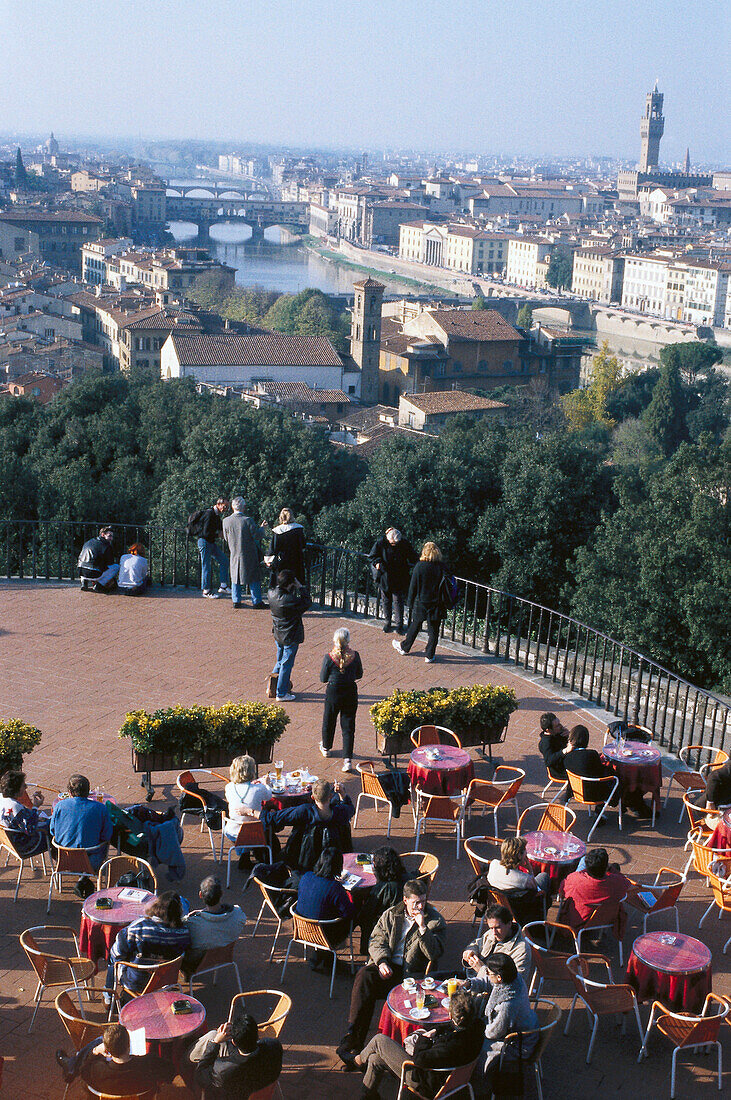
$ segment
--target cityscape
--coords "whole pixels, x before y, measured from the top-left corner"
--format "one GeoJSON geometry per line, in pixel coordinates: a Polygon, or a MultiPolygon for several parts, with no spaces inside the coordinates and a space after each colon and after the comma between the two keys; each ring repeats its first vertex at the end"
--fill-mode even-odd
{"type": "Polygon", "coordinates": [[[676,0],[601,4],[404,0],[382,7],[312,0],[121,5],[105,14],[81,4],[1,2],[8,46],[0,134],[0,844],[6,858],[0,873],[0,1084],[35,1098],[404,1100],[411,1096],[710,1096],[731,1080],[728,914],[731,910],[731,143],[727,5],[701,0],[692,14],[676,0]],[[703,1039],[680,1034],[700,1019],[703,1039]]]}

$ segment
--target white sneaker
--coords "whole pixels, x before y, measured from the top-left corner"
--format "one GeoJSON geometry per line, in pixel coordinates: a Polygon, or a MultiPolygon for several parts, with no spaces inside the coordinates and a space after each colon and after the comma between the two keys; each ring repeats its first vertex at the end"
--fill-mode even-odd
{"type": "Polygon", "coordinates": [[[430,664],[435,663],[435,658],[433,658],[425,657],[424,659],[425,663],[430,664]]]}
{"type": "Polygon", "coordinates": [[[218,592],[224,594],[231,594],[231,589],[228,585],[222,584],[219,587],[218,592]]]}
{"type": "Polygon", "coordinates": [[[401,655],[407,655],[407,652],[403,648],[401,642],[397,639],[392,640],[392,647],[401,655]]]}
{"type": "Polygon", "coordinates": [[[343,763],[341,771],[344,773],[350,773],[353,771],[352,762],[350,759],[346,758],[343,763]]]}
{"type": "Polygon", "coordinates": [[[206,591],[204,590],[202,593],[202,597],[210,599],[216,599],[220,598],[220,594],[218,592],[206,591]]]}
{"type": "Polygon", "coordinates": [[[282,702],[285,701],[294,701],[296,697],[291,693],[281,697],[276,695],[276,701],[282,702]]]}
{"type": "Polygon", "coordinates": [[[328,758],[330,754],[329,755],[329,750],[324,747],[322,743],[319,743],[319,749],[320,753],[324,758],[328,758]]]}

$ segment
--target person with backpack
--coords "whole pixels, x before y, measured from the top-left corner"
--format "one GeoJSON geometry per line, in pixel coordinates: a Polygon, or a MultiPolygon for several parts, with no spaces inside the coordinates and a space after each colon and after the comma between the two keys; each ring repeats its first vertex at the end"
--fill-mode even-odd
{"type": "Polygon", "coordinates": [[[442,623],[450,606],[453,606],[452,580],[445,568],[441,551],[434,542],[426,542],[423,547],[420,560],[413,569],[408,595],[408,602],[410,613],[410,624],[402,643],[397,638],[392,642],[393,648],[401,655],[408,654],[425,620],[427,625],[428,640],[425,655],[425,663],[434,663],[436,648],[442,623]]]}
{"type": "Polygon", "coordinates": [[[196,539],[201,561],[201,588],[203,598],[218,599],[223,595],[230,594],[228,560],[217,540],[222,536],[222,516],[227,510],[230,502],[221,496],[212,507],[192,513],[187,522],[186,530],[189,537],[196,539]],[[220,581],[218,591],[213,590],[212,560],[214,556],[218,563],[220,581]]]}

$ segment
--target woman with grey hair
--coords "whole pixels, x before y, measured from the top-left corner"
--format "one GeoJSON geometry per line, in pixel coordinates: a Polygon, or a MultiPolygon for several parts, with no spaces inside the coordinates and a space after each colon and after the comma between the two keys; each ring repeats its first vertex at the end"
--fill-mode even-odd
{"type": "Polygon", "coordinates": [[[225,787],[225,796],[228,806],[228,815],[229,823],[225,830],[227,838],[235,840],[238,834],[241,823],[247,819],[258,820],[263,801],[268,801],[273,794],[270,787],[256,778],[256,763],[250,755],[243,755],[235,758],[230,765],[230,781],[225,787]]]}
{"type": "Polygon", "coordinates": [[[392,622],[393,606],[395,601],[397,622],[396,629],[399,634],[405,633],[404,612],[405,597],[409,587],[410,569],[418,557],[411,543],[394,527],[389,527],[381,538],[375,542],[369,554],[369,558],[374,579],[382,594],[385,623],[383,629],[386,634],[393,630],[392,622]]]}
{"type": "Polygon", "coordinates": [[[320,677],[321,682],[326,683],[325,701],[320,748],[321,755],[328,757],[332,746],[337,719],[339,714],[343,741],[344,758],[342,772],[351,772],[355,730],[355,720],[358,702],[357,680],[363,676],[362,664],[358,652],[350,648],[350,632],[345,628],[339,628],[333,636],[333,647],[323,660],[320,677]]]}

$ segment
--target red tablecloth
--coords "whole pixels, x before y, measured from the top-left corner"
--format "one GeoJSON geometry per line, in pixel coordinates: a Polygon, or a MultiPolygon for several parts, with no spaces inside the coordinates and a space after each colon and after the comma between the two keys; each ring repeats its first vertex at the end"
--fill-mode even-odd
{"type": "Polygon", "coordinates": [[[719,822],[708,841],[707,846],[714,849],[731,849],[731,810],[726,810],[722,816],[719,822]]]}
{"type": "Polygon", "coordinates": [[[616,742],[607,743],[602,750],[603,757],[612,768],[619,779],[620,795],[624,800],[626,795],[638,792],[642,795],[650,793],[655,803],[656,809],[660,809],[660,794],[662,783],[662,772],[660,754],[657,749],[639,742],[625,741],[623,748],[616,742]]]}
{"type": "Polygon", "coordinates": [[[376,883],[376,878],[372,870],[366,871],[362,864],[357,863],[356,859],[357,853],[352,852],[343,854],[343,872],[357,876],[362,880],[353,888],[359,890],[372,888],[376,883]]]}
{"type": "Polygon", "coordinates": [[[154,895],[144,890],[144,899],[140,901],[120,900],[119,895],[124,888],[116,887],[92,894],[85,900],[81,916],[79,938],[80,952],[96,963],[101,959],[105,961],[120,929],[144,914],[145,907],[154,895]],[[111,897],[115,904],[112,909],[95,909],[95,901],[101,897],[111,897]]]}
{"type": "Polygon", "coordinates": [[[570,833],[550,830],[543,830],[525,834],[527,854],[530,865],[534,875],[545,871],[549,875],[552,890],[557,889],[562,879],[574,869],[586,851],[586,844],[579,838],[570,833]]]}
{"type": "Polygon", "coordinates": [[[684,934],[653,932],[636,938],[627,966],[627,981],[635,989],[639,1001],[659,1000],[674,1010],[696,1013],[701,1010],[706,996],[712,989],[711,951],[700,941],[684,934]]]}
{"type": "Polygon", "coordinates": [[[133,999],[123,1006],[119,1014],[119,1022],[130,1031],[144,1026],[146,1042],[168,1042],[191,1034],[202,1025],[206,1017],[205,1008],[199,1001],[178,991],[159,990],[133,999]],[[178,1016],[172,1012],[173,1001],[184,999],[190,1002],[193,1008],[193,1013],[178,1016]]]}
{"type": "Polygon", "coordinates": [[[273,793],[272,798],[267,801],[263,804],[264,808],[274,810],[279,810],[306,803],[310,798],[311,786],[301,788],[289,787],[280,792],[273,793]]]}
{"type": "MultiPolygon", "coordinates": [[[[430,1009],[428,1018],[424,1020],[414,1020],[409,1017],[409,1010],[405,1005],[405,1001],[410,1001],[412,1008],[416,1005],[415,991],[408,992],[401,983],[391,990],[383,1006],[377,1030],[401,1044],[407,1036],[420,1028],[429,1028],[449,1020],[449,1011],[440,1003],[447,997],[440,987],[424,991],[436,997],[438,1002],[436,1006],[430,1009]]],[[[417,982],[417,988],[421,986],[422,982],[417,982]]]]}
{"type": "Polygon", "coordinates": [[[442,745],[413,749],[407,769],[411,784],[427,794],[440,795],[451,795],[461,793],[474,777],[474,766],[468,752],[456,746],[442,745]],[[431,760],[426,754],[431,748],[438,748],[440,756],[438,760],[431,760]]]}

